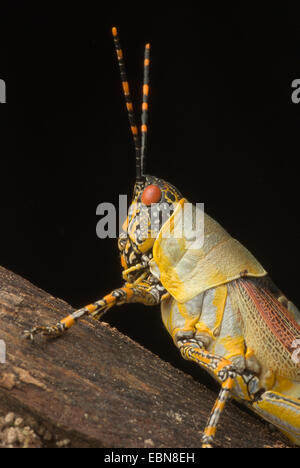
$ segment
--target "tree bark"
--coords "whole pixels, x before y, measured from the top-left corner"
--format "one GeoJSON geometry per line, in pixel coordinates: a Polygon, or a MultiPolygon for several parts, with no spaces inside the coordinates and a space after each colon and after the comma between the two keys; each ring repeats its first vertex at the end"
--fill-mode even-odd
{"type": "MultiPolygon", "coordinates": [[[[178,370],[107,324],[89,319],[84,319],[63,336],[55,340],[36,336],[34,343],[22,338],[22,331],[38,324],[42,325],[55,323],[73,310],[71,306],[59,299],[53,297],[19,276],[0,267],[0,338],[6,343],[6,362],[0,365],[0,412],[15,412],[23,418],[32,418],[44,427],[42,434],[48,433],[48,438],[41,437],[41,446],[53,446],[54,441],[68,439],[70,447],[89,447],[130,448],[137,447],[160,448],[193,448],[201,446],[201,437],[207,418],[216,398],[216,394],[188,375],[178,370]]],[[[234,403],[229,401],[221,418],[216,438],[216,447],[288,447],[289,443],[276,431],[271,431],[267,424],[234,403]]]]}

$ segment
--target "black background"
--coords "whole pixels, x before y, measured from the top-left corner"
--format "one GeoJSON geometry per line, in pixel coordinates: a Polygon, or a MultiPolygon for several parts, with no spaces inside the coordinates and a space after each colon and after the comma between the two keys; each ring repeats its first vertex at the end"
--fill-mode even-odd
{"type": "MultiPolygon", "coordinates": [[[[99,240],[96,236],[96,206],[103,201],[118,204],[119,193],[131,196],[135,173],[133,148],[111,33],[111,26],[118,25],[135,107],[140,108],[143,53],[144,44],[151,41],[151,74],[148,172],[171,181],[191,202],[204,202],[206,211],[255,254],[276,283],[296,304],[300,304],[299,279],[299,227],[298,223],[299,177],[299,107],[291,102],[291,82],[300,76],[300,29],[297,11],[240,7],[230,9],[164,8],[148,5],[147,10],[129,3],[122,8],[105,8],[103,2],[75,4],[46,2],[15,2],[13,7],[1,7],[0,78],[6,81],[8,103],[0,105],[1,177],[0,193],[1,207],[1,233],[0,264],[25,277],[40,287],[78,307],[94,301],[122,284],[116,239],[99,240]]],[[[161,324],[159,308],[148,308],[138,305],[126,305],[108,312],[105,320],[178,367],[185,365],[161,324]]]]}

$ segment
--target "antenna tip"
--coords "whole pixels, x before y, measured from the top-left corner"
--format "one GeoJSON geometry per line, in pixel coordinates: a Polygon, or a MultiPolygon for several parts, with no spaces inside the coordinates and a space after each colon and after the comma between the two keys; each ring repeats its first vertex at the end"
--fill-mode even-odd
{"type": "Polygon", "coordinates": [[[117,30],[117,28],[115,27],[112,28],[112,33],[114,37],[116,37],[118,33],[117,30]]]}
{"type": "Polygon", "coordinates": [[[147,43],[145,47],[147,48],[145,49],[150,49],[150,43],[147,43]]]}

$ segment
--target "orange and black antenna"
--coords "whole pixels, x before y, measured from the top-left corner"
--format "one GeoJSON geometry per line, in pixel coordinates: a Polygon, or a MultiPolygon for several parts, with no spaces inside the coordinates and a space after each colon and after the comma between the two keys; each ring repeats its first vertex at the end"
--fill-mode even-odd
{"type": "Polygon", "coordinates": [[[136,157],[136,180],[140,182],[143,178],[141,163],[140,137],[133,108],[133,104],[131,99],[125,66],[123,55],[123,52],[120,45],[117,28],[113,26],[112,31],[113,37],[121,75],[122,85],[126,103],[132,135],[133,135],[136,157]]]}
{"type": "Polygon", "coordinates": [[[146,44],[145,48],[144,63],[143,91],[142,103],[141,126],[141,162],[142,174],[144,174],[146,156],[147,142],[147,134],[148,130],[147,126],[148,122],[148,108],[149,86],[149,77],[150,55],[150,44],[146,44]]]}

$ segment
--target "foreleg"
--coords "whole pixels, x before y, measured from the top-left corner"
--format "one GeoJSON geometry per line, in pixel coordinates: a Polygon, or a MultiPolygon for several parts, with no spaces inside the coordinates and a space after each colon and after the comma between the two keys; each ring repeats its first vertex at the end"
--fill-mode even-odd
{"type": "Polygon", "coordinates": [[[110,293],[99,300],[82,308],[75,311],[54,325],[44,326],[36,326],[29,330],[24,331],[25,338],[33,339],[34,334],[39,334],[51,336],[59,336],[75,324],[76,321],[81,318],[88,315],[96,319],[100,319],[105,312],[115,305],[121,305],[125,303],[138,302],[148,305],[154,305],[159,304],[161,300],[163,300],[167,293],[165,289],[160,284],[152,285],[145,281],[140,281],[142,282],[127,283],[122,287],[114,290],[110,293]]]}

